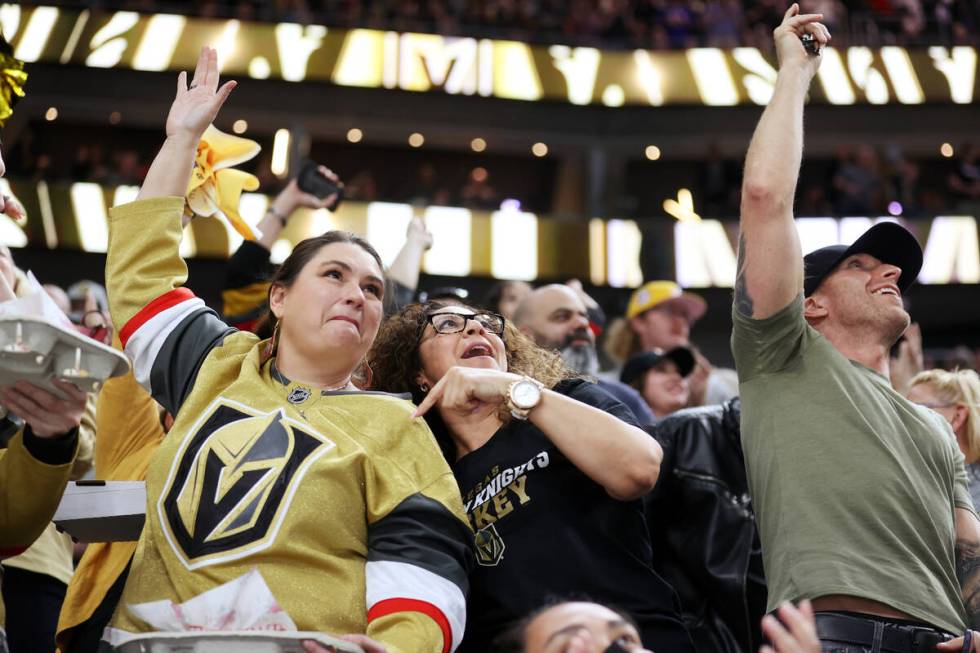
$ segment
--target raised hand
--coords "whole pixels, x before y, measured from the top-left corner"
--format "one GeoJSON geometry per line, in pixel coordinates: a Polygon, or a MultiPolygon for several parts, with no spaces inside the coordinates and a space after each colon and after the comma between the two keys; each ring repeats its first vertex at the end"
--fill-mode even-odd
{"type": "Polygon", "coordinates": [[[423,415],[436,404],[443,409],[463,414],[473,413],[487,405],[498,406],[504,402],[511,384],[521,379],[519,375],[495,370],[455,366],[450,368],[439,382],[435,384],[415,411],[413,418],[423,415]]]}
{"type": "Polygon", "coordinates": [[[785,13],[783,21],[774,31],[774,37],[780,68],[790,65],[799,65],[811,75],[815,74],[820,64],[822,56],[808,54],[800,38],[805,34],[812,34],[821,50],[830,42],[831,36],[828,29],[819,21],[823,18],[823,14],[800,14],[799,4],[793,3],[785,13]]]}
{"type": "Polygon", "coordinates": [[[181,72],[178,77],[176,96],[171,106],[166,125],[167,138],[185,138],[197,143],[209,125],[213,122],[221,107],[237,84],[234,80],[227,82],[219,88],[219,77],[216,49],[204,46],[199,57],[194,75],[188,87],[186,72],[181,72]]]}
{"type": "Polygon", "coordinates": [[[0,388],[0,405],[22,418],[28,424],[35,435],[42,438],[48,438],[60,436],[79,426],[85,407],[87,394],[75,386],[59,379],[53,379],[53,384],[67,397],[63,399],[27,381],[19,381],[11,386],[0,388]]]}
{"type": "Polygon", "coordinates": [[[802,601],[797,608],[790,603],[785,603],[778,608],[779,620],[769,614],[762,619],[762,631],[772,644],[762,646],[759,653],[821,653],[821,644],[816,632],[816,626],[812,607],[809,601],[802,601]]]}
{"type": "MultiPolygon", "coordinates": [[[[279,214],[288,218],[293,211],[300,207],[312,209],[325,208],[332,211],[337,201],[337,194],[333,193],[322,199],[312,194],[304,192],[299,187],[295,176],[279,194],[274,200],[273,207],[279,214]]],[[[339,178],[332,170],[320,164],[316,169],[319,174],[341,188],[345,187],[339,178]]]]}
{"type": "Polygon", "coordinates": [[[420,216],[415,216],[410,220],[406,233],[406,239],[418,243],[425,250],[431,249],[433,243],[433,237],[427,228],[424,220],[420,216]]]}

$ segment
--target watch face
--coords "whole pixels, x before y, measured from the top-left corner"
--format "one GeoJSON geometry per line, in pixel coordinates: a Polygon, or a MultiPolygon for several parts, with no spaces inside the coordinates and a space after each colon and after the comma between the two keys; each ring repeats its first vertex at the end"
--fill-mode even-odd
{"type": "Polygon", "coordinates": [[[540,389],[534,384],[528,381],[522,381],[514,386],[512,394],[512,399],[517,406],[525,409],[533,407],[536,405],[540,397],[540,389]]]}

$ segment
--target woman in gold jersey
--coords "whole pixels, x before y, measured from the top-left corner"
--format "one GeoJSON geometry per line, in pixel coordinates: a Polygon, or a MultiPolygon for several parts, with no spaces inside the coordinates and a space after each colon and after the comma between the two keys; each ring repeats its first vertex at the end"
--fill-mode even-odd
{"type": "MultiPolygon", "coordinates": [[[[382,314],[383,272],[378,254],[366,241],[345,232],[331,232],[299,243],[272,281],[268,298],[276,329],[270,341],[230,328],[185,287],[186,267],[178,253],[185,192],[195,164],[200,138],[234,88],[234,81],[219,87],[215,50],[204,49],[189,87],[182,72],[167,121],[167,139],[151,167],[136,202],[112,210],[106,275],[113,318],[138,380],[176,419],[147,469],[147,520],[119,606],[105,637],[110,644],[121,643],[131,633],[175,628],[156,617],[151,605],[180,604],[257,569],[268,592],[298,630],[361,635],[360,642],[391,651],[453,651],[462,637],[472,540],[453,477],[424,421],[412,419],[413,405],[396,395],[358,391],[355,374],[377,333],[382,314]]],[[[212,628],[184,613],[183,628],[212,628]]]]}

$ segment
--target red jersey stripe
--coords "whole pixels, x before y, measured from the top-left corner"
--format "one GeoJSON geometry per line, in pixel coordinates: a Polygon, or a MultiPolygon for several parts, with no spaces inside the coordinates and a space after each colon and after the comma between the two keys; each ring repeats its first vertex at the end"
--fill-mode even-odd
{"type": "Polygon", "coordinates": [[[195,297],[192,291],[183,287],[178,287],[158,297],[146,305],[123,326],[119,333],[121,342],[124,348],[130,337],[144,324],[158,314],[178,304],[195,297]]]}
{"type": "Polygon", "coordinates": [[[372,606],[367,615],[368,623],[378,618],[399,612],[419,612],[428,616],[435,621],[442,631],[444,639],[443,653],[449,653],[452,645],[452,631],[448,620],[440,609],[431,603],[415,599],[399,598],[391,598],[379,602],[372,606]]]}

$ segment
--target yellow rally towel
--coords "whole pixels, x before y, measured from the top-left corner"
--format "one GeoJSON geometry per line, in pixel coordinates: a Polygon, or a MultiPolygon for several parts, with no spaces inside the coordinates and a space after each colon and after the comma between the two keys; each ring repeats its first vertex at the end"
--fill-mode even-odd
{"type": "Polygon", "coordinates": [[[27,74],[23,69],[25,64],[13,56],[13,48],[0,33],[0,128],[13,113],[13,107],[20,98],[25,97],[23,88],[27,79],[27,74]]]}
{"type": "Polygon", "coordinates": [[[254,141],[222,132],[211,125],[204,134],[198,146],[194,169],[188,187],[186,202],[188,211],[200,217],[223,216],[245,239],[254,240],[261,236],[243,220],[238,211],[239,200],[243,191],[253,191],[259,188],[259,180],[253,175],[231,167],[253,158],[262,148],[254,141]]]}

